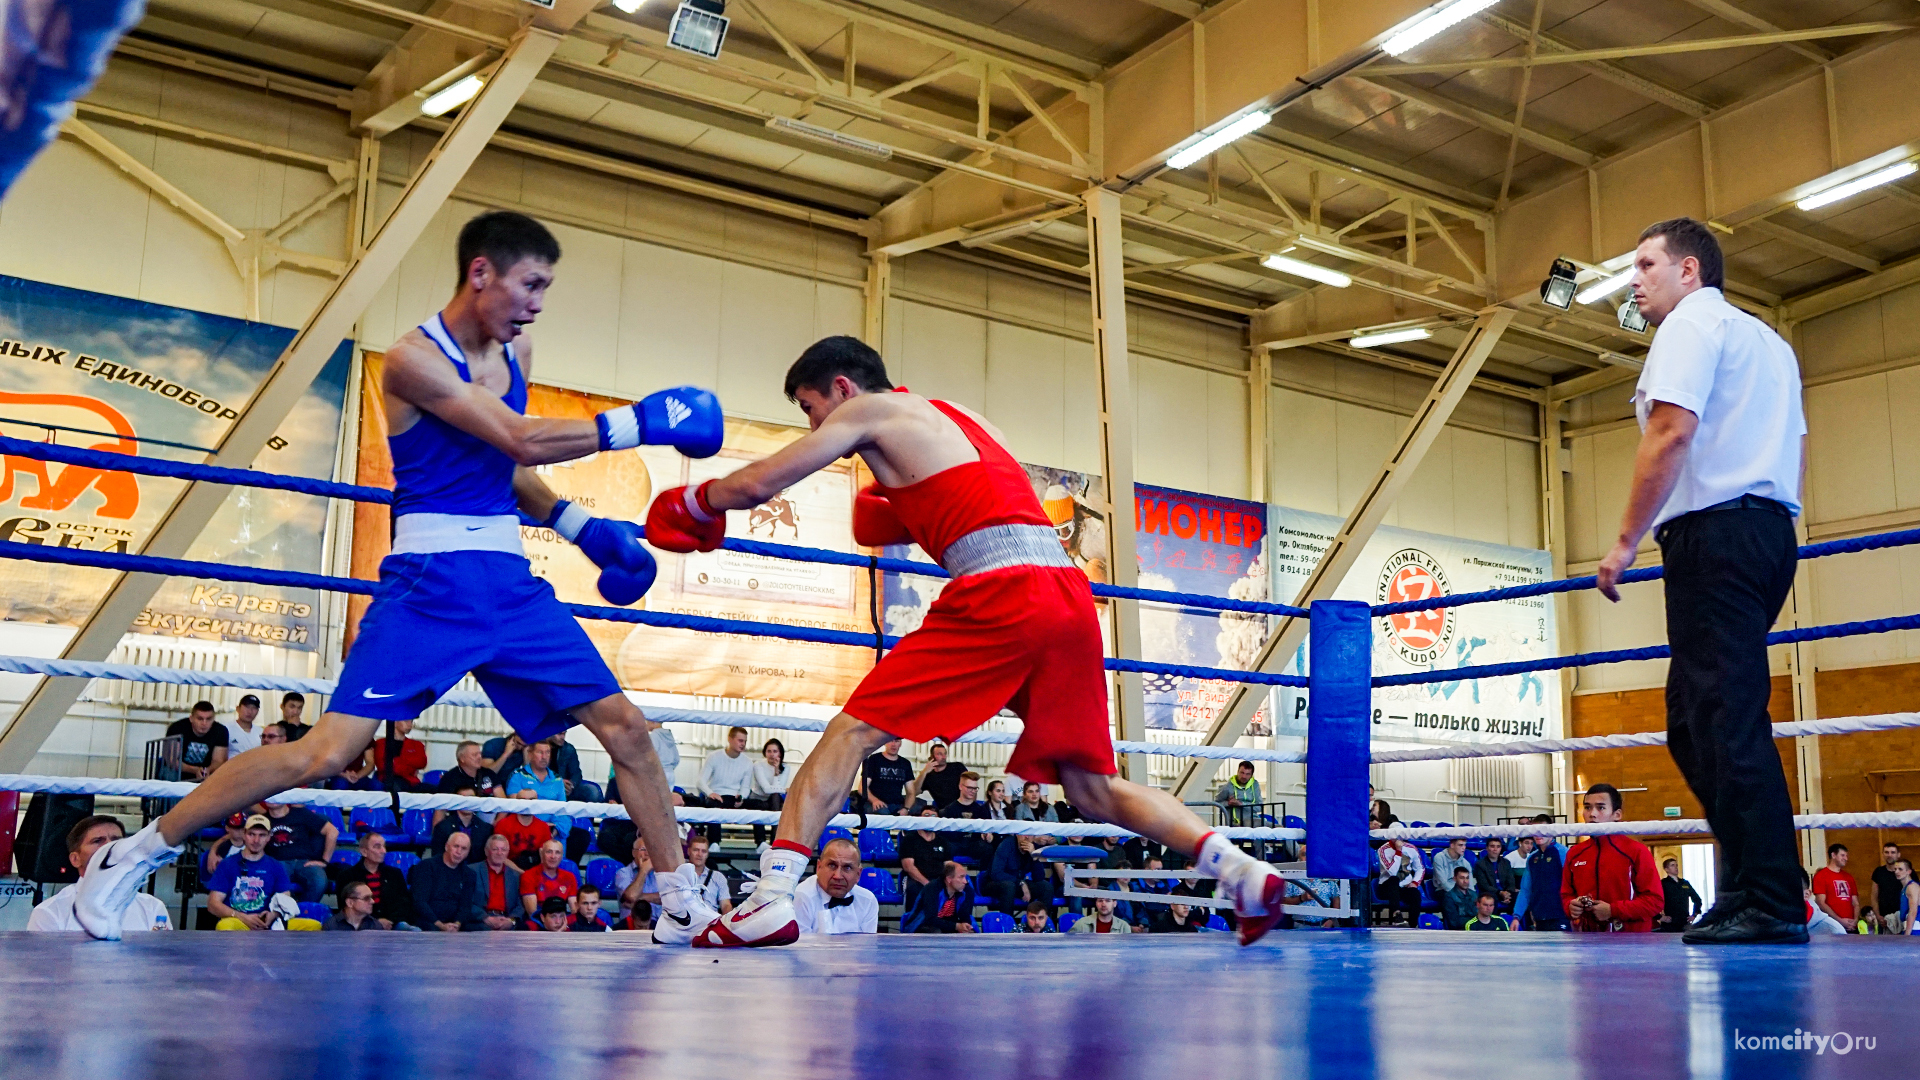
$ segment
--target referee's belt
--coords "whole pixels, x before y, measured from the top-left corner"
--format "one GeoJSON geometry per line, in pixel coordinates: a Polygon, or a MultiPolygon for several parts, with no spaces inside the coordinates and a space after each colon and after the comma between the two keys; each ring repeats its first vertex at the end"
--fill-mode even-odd
{"type": "Polygon", "coordinates": [[[955,578],[1018,566],[1073,568],[1074,564],[1065,552],[1054,529],[1044,525],[1008,524],[981,528],[957,538],[942,553],[940,562],[955,578]]]}
{"type": "Polygon", "coordinates": [[[1665,537],[1673,524],[1685,518],[1703,514],[1732,510],[1755,509],[1766,511],[1791,519],[1794,513],[1785,504],[1773,499],[1752,494],[1744,494],[1738,497],[1694,510],[1662,523],[1655,533],[1656,542],[1665,543],[1665,537]]]}

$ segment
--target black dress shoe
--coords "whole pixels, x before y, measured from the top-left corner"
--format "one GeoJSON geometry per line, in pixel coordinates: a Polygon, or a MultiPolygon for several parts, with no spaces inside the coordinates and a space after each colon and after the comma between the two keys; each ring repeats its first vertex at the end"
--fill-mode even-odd
{"type": "Polygon", "coordinates": [[[1757,908],[1748,907],[1729,918],[1710,926],[1692,928],[1683,935],[1683,942],[1690,944],[1806,944],[1809,940],[1806,924],[1779,919],[1757,908]]]}
{"type": "Polygon", "coordinates": [[[1694,921],[1689,929],[1702,930],[1715,926],[1741,913],[1747,907],[1745,891],[1729,890],[1720,893],[1712,906],[1694,921]]]}

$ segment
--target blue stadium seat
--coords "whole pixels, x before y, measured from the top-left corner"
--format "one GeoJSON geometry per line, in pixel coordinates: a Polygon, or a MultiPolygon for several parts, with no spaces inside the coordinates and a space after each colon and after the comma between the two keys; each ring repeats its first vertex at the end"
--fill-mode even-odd
{"type": "Polygon", "coordinates": [[[897,863],[898,853],[892,834],[882,829],[869,828],[859,831],[858,840],[862,861],[870,864],[897,863]]]}
{"type": "Polygon", "coordinates": [[[1409,828],[1426,828],[1431,827],[1427,822],[1415,820],[1409,823],[1409,828]]]}
{"type": "Polygon", "coordinates": [[[572,860],[563,858],[559,867],[561,870],[570,872],[574,875],[576,882],[584,880],[580,866],[572,860]]]}
{"type": "Polygon", "coordinates": [[[1059,918],[1058,923],[1060,932],[1064,933],[1069,932],[1075,923],[1079,921],[1082,916],[1076,913],[1069,912],[1062,914],[1059,918]]]}
{"type": "Polygon", "coordinates": [[[859,884],[873,893],[880,904],[896,904],[903,903],[904,899],[892,874],[886,871],[874,868],[865,868],[861,873],[859,884]]]}
{"type": "Polygon", "coordinates": [[[1218,931],[1227,931],[1229,928],[1224,918],[1218,914],[1212,914],[1205,925],[1207,930],[1218,931]]]}
{"type": "Polygon", "coordinates": [[[981,932],[992,934],[1013,932],[1014,926],[1013,920],[1009,915],[995,911],[986,913],[981,920],[981,932]]]}
{"type": "Polygon", "coordinates": [[[324,924],[331,918],[332,912],[322,903],[304,902],[299,905],[301,917],[312,919],[324,924]]]}
{"type": "Polygon", "coordinates": [[[411,870],[420,860],[420,856],[416,853],[408,852],[392,852],[387,855],[386,863],[393,866],[404,874],[411,870]]]}
{"type": "Polygon", "coordinates": [[[391,809],[384,807],[360,807],[352,810],[349,822],[356,833],[371,832],[379,832],[388,837],[390,841],[397,837],[403,838],[407,835],[393,816],[391,809]]]}
{"type": "Polygon", "coordinates": [[[422,781],[427,787],[437,789],[439,782],[444,777],[445,770],[430,770],[422,773],[422,781]]]}
{"type": "Polygon", "coordinates": [[[406,810],[402,812],[401,827],[413,843],[425,845],[431,842],[433,825],[431,812],[426,810],[406,810]]]}
{"type": "Polygon", "coordinates": [[[331,807],[311,806],[310,809],[327,821],[333,824],[337,830],[341,833],[343,838],[349,831],[347,823],[343,817],[339,808],[331,807]]]}
{"type": "Polygon", "coordinates": [[[622,864],[609,857],[590,861],[585,864],[586,882],[598,887],[604,897],[612,897],[614,893],[614,880],[622,864]]]}
{"type": "Polygon", "coordinates": [[[1425,930],[1445,930],[1445,923],[1438,914],[1425,913],[1420,916],[1418,923],[1419,928],[1425,930]]]}
{"type": "Polygon", "coordinates": [[[1291,829],[1303,829],[1307,826],[1303,817],[1296,815],[1286,815],[1283,820],[1283,827],[1291,829]]]}
{"type": "Polygon", "coordinates": [[[340,846],[335,849],[331,862],[336,865],[350,866],[357,864],[360,860],[360,855],[356,848],[340,846]]]}
{"type": "Polygon", "coordinates": [[[827,843],[837,839],[842,839],[852,842],[856,841],[854,835],[850,830],[840,827],[830,826],[824,830],[815,848],[816,852],[823,849],[827,843]]]}

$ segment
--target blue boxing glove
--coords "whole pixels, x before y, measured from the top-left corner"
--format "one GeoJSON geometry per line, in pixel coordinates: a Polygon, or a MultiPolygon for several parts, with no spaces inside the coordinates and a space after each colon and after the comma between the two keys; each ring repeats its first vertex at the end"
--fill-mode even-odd
{"type": "Polygon", "coordinates": [[[719,452],[724,436],[724,415],[716,396],[707,390],[687,386],[656,392],[635,404],[603,412],[596,417],[601,450],[621,450],[643,445],[670,445],[690,458],[707,458],[719,452]]]}
{"type": "Polygon", "coordinates": [[[641,528],[634,523],[595,517],[569,501],[560,500],[544,524],[577,545],[602,571],[597,582],[598,592],[611,604],[624,607],[639,601],[650,588],[657,574],[656,559],[641,542],[641,528]]]}

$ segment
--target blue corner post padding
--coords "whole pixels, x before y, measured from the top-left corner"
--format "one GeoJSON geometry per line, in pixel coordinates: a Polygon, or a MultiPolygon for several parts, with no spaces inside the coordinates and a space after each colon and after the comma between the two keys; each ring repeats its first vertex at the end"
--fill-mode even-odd
{"type": "Polygon", "coordinates": [[[1361,878],[1369,876],[1367,784],[1369,777],[1371,709],[1371,613],[1365,602],[1329,600],[1311,604],[1307,784],[1314,797],[1313,812],[1307,823],[1308,844],[1307,869],[1309,876],[1328,878],[1361,878]]]}

